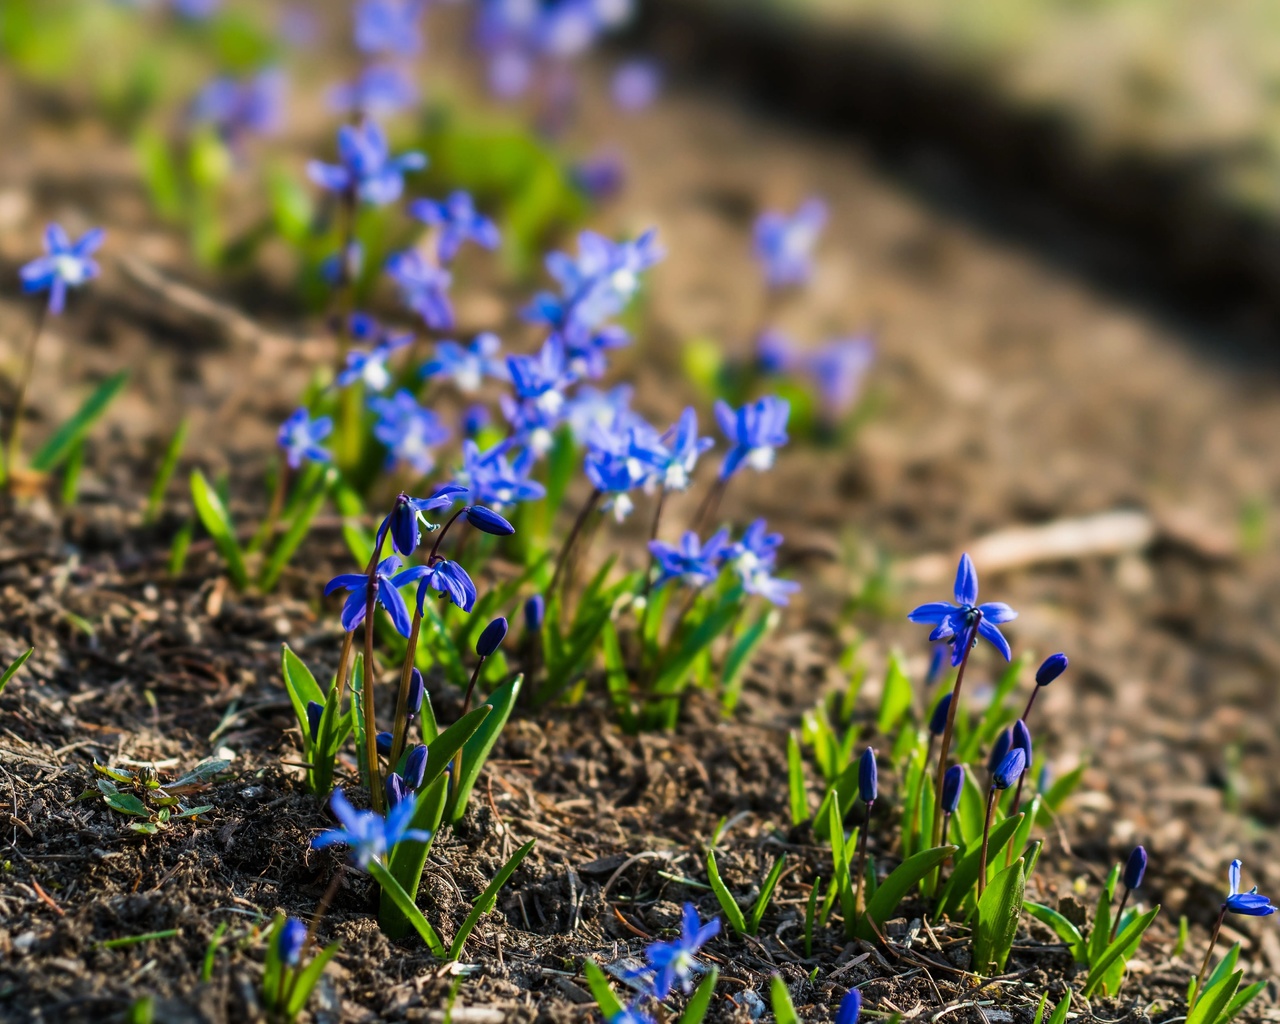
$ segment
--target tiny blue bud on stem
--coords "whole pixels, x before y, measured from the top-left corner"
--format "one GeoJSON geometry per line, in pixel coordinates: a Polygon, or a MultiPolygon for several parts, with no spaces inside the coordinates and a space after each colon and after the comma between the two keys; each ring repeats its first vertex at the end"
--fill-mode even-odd
{"type": "Polygon", "coordinates": [[[418,744],[410,751],[406,758],[403,777],[407,788],[412,791],[416,791],[422,784],[424,778],[428,749],[426,745],[418,744]]]}
{"type": "Polygon", "coordinates": [[[476,645],[476,652],[482,659],[490,656],[500,647],[508,631],[508,623],[506,618],[501,616],[491,621],[481,633],[476,645]]]}
{"type": "Polygon", "coordinates": [[[303,922],[295,918],[288,917],[280,926],[276,934],[276,951],[281,963],[288,967],[294,967],[298,966],[307,935],[307,927],[303,922]]]}
{"type": "Polygon", "coordinates": [[[932,736],[939,737],[944,733],[953,694],[947,692],[935,706],[929,722],[929,730],[932,736]]]}
{"type": "Polygon", "coordinates": [[[420,713],[425,693],[424,681],[421,671],[415,667],[411,671],[407,702],[407,713],[410,718],[416,717],[420,713]]]}
{"type": "Polygon", "coordinates": [[[870,804],[876,800],[878,793],[878,772],[874,748],[867,747],[860,759],[859,770],[859,791],[861,799],[866,803],[870,804]]]}
{"type": "Polygon", "coordinates": [[[539,632],[545,616],[545,600],[542,594],[536,594],[527,599],[524,606],[524,616],[525,628],[530,632],[539,632]]]}
{"type": "Polygon", "coordinates": [[[504,517],[484,506],[474,505],[466,508],[465,514],[468,521],[472,526],[486,533],[499,536],[508,536],[515,533],[515,528],[504,517]]]}

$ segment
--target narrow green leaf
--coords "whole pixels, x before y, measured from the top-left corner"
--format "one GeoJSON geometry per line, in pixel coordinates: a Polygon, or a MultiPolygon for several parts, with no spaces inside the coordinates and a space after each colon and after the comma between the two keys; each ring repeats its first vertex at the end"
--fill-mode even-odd
{"type": "Polygon", "coordinates": [[[895,650],[890,654],[877,720],[877,730],[883,737],[891,734],[904,714],[911,708],[913,697],[913,690],[903,664],[901,653],[895,650]]]}
{"type": "Polygon", "coordinates": [[[389,894],[393,901],[418,933],[432,954],[439,959],[446,959],[446,952],[442,941],[437,933],[386,867],[380,861],[372,860],[369,864],[368,870],[381,887],[383,892],[389,894]]]}
{"type": "Polygon", "coordinates": [[[1262,980],[1239,990],[1227,1006],[1218,1016],[1214,1024],[1228,1024],[1258,995],[1265,989],[1268,981],[1262,980]]]}
{"type": "Polygon", "coordinates": [[[198,516],[226,564],[229,576],[238,590],[245,590],[248,585],[248,578],[240,545],[236,537],[234,528],[224,504],[200,470],[193,470],[191,477],[191,488],[193,501],[198,516]]]}
{"type": "Polygon", "coordinates": [[[605,975],[592,960],[588,959],[583,961],[582,971],[587,981],[589,988],[597,1003],[600,1010],[607,1020],[623,1010],[623,1006],[614,993],[605,975]]]}
{"type": "Polygon", "coordinates": [[[367,748],[366,723],[363,694],[365,682],[364,676],[363,655],[358,653],[354,656],[351,685],[351,711],[357,756],[359,777],[362,782],[367,783],[372,777],[368,761],[367,748]]]}
{"type": "Polygon", "coordinates": [[[102,941],[98,945],[105,949],[117,949],[157,940],[176,937],[181,933],[177,928],[150,932],[138,935],[124,937],[102,941]]]}
{"type": "Polygon", "coordinates": [[[179,577],[184,570],[186,559],[190,546],[194,530],[194,519],[188,518],[174,536],[170,550],[168,562],[168,572],[171,577],[179,577]]]}
{"type": "Polygon", "coordinates": [[[874,895],[869,898],[864,918],[858,922],[856,935],[871,941],[876,938],[876,931],[882,931],[885,922],[890,919],[909,891],[946,859],[958,851],[956,846],[944,845],[939,847],[923,850],[904,861],[879,885],[874,895]],[[875,924],[874,930],[867,919],[875,924]]]}
{"type": "Polygon", "coordinates": [[[184,417],[180,422],[164,453],[154,481],[150,490],[143,521],[148,525],[155,522],[162,507],[165,494],[175,472],[189,431],[190,421],[184,417]]]}
{"type": "Polygon", "coordinates": [[[323,506],[327,497],[327,488],[321,483],[295,512],[288,528],[277,544],[269,559],[264,565],[259,576],[259,588],[265,592],[271,591],[278,581],[281,574],[309,532],[312,522],[323,506]]]}
{"type": "Polygon", "coordinates": [[[1067,992],[1056,1006],[1049,1020],[1049,1024],[1065,1024],[1070,1006],[1071,1002],[1071,990],[1068,988],[1067,992]]]}
{"type": "Polygon", "coordinates": [[[629,674],[623,656],[619,639],[613,623],[607,621],[602,631],[603,647],[606,675],[606,689],[622,730],[630,735],[639,731],[631,694],[629,674]]]}
{"type": "MultiPolygon", "coordinates": [[[[434,742],[428,746],[428,755],[424,770],[424,787],[441,775],[460,749],[475,735],[493,709],[486,703],[472,710],[439,735],[434,742]]],[[[467,755],[464,748],[464,760],[467,755]]]]}
{"type": "Polygon", "coordinates": [[[776,1024],[801,1024],[788,990],[786,985],[780,975],[774,973],[771,983],[771,1005],[775,1018],[776,1024]]]}
{"type": "MultiPolygon", "coordinates": [[[[957,863],[941,892],[935,913],[939,917],[957,913],[964,904],[966,899],[976,886],[980,862],[981,842],[980,838],[967,846],[964,854],[957,863]]],[[[1006,845],[1017,830],[1022,820],[1020,815],[1005,820],[992,829],[989,839],[989,863],[998,862],[1006,845]]]]}
{"type": "MultiPolygon", "coordinates": [[[[406,840],[396,844],[389,859],[388,869],[410,898],[416,900],[426,861],[443,816],[448,793],[448,776],[440,773],[434,780],[426,784],[414,797],[416,805],[407,828],[428,832],[432,838],[425,842],[406,840]]],[[[408,934],[411,924],[391,898],[384,893],[379,903],[379,926],[388,937],[396,940],[408,934]]]]}
{"type": "Polygon", "coordinates": [[[1016,934],[1024,899],[1024,862],[1020,859],[1000,872],[984,891],[978,902],[978,916],[973,945],[973,970],[980,974],[989,975],[1003,971],[1016,934]]]}
{"type": "Polygon", "coordinates": [[[13,678],[34,652],[35,648],[32,647],[17,657],[14,661],[9,664],[0,676],[0,693],[2,693],[9,682],[13,678]]]}
{"type": "Polygon", "coordinates": [[[1041,996],[1033,1020],[1032,1024],[1042,1024],[1044,1017],[1044,1012],[1048,998],[1048,993],[1046,990],[1041,996]]]}
{"type": "Polygon", "coordinates": [[[306,709],[309,702],[325,704],[325,697],[310,670],[287,644],[282,644],[282,675],[291,703],[304,738],[309,741],[309,722],[306,709]]]}
{"type": "Polygon", "coordinates": [[[104,380],[86,400],[75,414],[61,426],[37,452],[31,460],[31,468],[42,473],[50,473],[66,459],[75,445],[82,440],[128,381],[128,371],[120,371],[104,380]]]}
{"type": "Polygon", "coordinates": [[[809,812],[802,757],[799,742],[793,731],[788,736],[788,745],[787,749],[789,798],[792,825],[797,826],[809,819],[809,812]]]}
{"type": "MultiPolygon", "coordinates": [[[[1082,994],[1087,998],[1091,998],[1102,984],[1111,965],[1118,961],[1127,962],[1140,944],[1142,936],[1158,914],[1160,909],[1159,905],[1131,921],[1104,950],[1100,957],[1091,960],[1091,967],[1082,994]]],[[[1100,927],[1095,921],[1094,929],[1100,927]]]]}
{"type": "Polygon", "coordinates": [[[201,975],[201,983],[208,983],[212,978],[217,952],[222,939],[229,927],[228,922],[224,921],[218,924],[206,948],[202,964],[201,975]]]}
{"type": "Polygon", "coordinates": [[[740,698],[745,669],[759,646],[781,619],[777,609],[771,607],[766,611],[762,612],[748,628],[734,641],[725,660],[721,675],[721,712],[727,717],[731,716],[740,698]]]}
{"type": "Polygon", "coordinates": [[[448,818],[453,823],[458,822],[465,813],[471,792],[482,768],[516,704],[523,681],[523,675],[517,675],[514,679],[495,690],[482,706],[490,708],[490,712],[475,732],[466,742],[463,748],[462,768],[450,799],[448,818]]]}
{"type": "Polygon", "coordinates": [[[288,995],[285,1010],[287,1016],[291,1019],[302,1011],[319,981],[327,965],[332,959],[340,947],[340,942],[334,942],[327,946],[316,955],[307,966],[299,972],[288,995]]]}
{"type": "Polygon", "coordinates": [[[536,840],[530,840],[516,851],[497,873],[475,903],[455,936],[449,951],[449,961],[457,960],[460,956],[467,939],[482,915],[490,911],[494,906],[499,892],[523,860],[536,844],[536,840]]]}
{"type": "Polygon", "coordinates": [[[758,934],[761,921],[784,869],[786,859],[785,854],[780,854],[765,879],[755,904],[747,921],[747,933],[753,936],[758,934]]]}
{"type": "Polygon", "coordinates": [[[739,935],[747,934],[747,924],[741,909],[720,876],[713,849],[708,847],[706,853],[706,868],[710,885],[732,929],[739,935]]]}
{"type": "Polygon", "coordinates": [[[688,1002],[684,1012],[679,1019],[678,1024],[701,1024],[709,1008],[719,976],[719,970],[713,966],[703,979],[688,1002]]]}
{"type": "Polygon", "coordinates": [[[1197,1000],[1194,1007],[1187,1015],[1186,1024],[1215,1024],[1234,998],[1243,977],[1243,970],[1233,973],[1222,979],[1214,987],[1206,987],[1205,991],[1197,1000]]]}
{"type": "Polygon", "coordinates": [[[1065,944],[1069,946],[1072,954],[1077,963],[1087,963],[1085,937],[1072,922],[1056,910],[1047,906],[1031,901],[1026,901],[1024,907],[1030,915],[1050,927],[1065,944]]]}

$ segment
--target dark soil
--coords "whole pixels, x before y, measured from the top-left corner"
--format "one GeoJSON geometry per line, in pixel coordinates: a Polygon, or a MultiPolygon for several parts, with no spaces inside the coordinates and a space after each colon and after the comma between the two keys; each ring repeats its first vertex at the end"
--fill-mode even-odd
{"type": "MultiPolygon", "coordinates": [[[[844,990],[858,983],[870,1008],[925,1020],[1028,1024],[1041,992],[1061,993],[1069,960],[1038,925],[1023,933],[1006,976],[981,986],[964,973],[964,929],[914,926],[922,908],[907,906],[882,948],[823,933],[806,960],[798,938],[810,880],[826,866],[807,834],[786,831],[785,735],[806,708],[845,680],[836,658],[858,631],[873,687],[892,644],[904,648],[918,678],[928,651],[901,612],[942,590],[892,582],[881,599],[849,609],[881,558],[954,551],[991,529],[1125,507],[1145,509],[1162,525],[1157,544],[1136,553],[982,576],[983,593],[1023,612],[1008,631],[1018,650],[1070,652],[1073,669],[1044,695],[1038,749],[1060,771],[1088,759],[1086,785],[1048,844],[1035,884],[1043,902],[1096,884],[1135,841],[1152,852],[1144,899],[1165,907],[1119,999],[1094,1003],[1082,1020],[1177,1019],[1234,855],[1265,892],[1278,886],[1280,570],[1274,521],[1240,536],[1245,509],[1272,509],[1280,495],[1280,383],[1268,369],[1216,358],[1230,340],[1097,294],[1036,253],[991,238],[874,171],[859,152],[682,88],[624,131],[632,185],[608,226],[626,231],[655,222],[671,255],[656,275],[646,337],[618,361],[645,407],[664,415],[681,342],[706,334],[745,355],[761,309],[747,238],[755,210],[822,193],[834,209],[814,288],[781,317],[803,339],[874,326],[881,354],[870,384],[875,414],[848,450],[792,446],[774,473],[730,492],[726,513],[765,516],[788,536],[787,558],[806,589],[752,671],[741,711],[729,722],[695,699],[674,735],[622,736],[597,701],[513,718],[479,784],[468,819],[436,844],[420,902],[447,938],[503,857],[530,837],[539,844],[469,942],[456,1006],[499,1011],[455,1020],[588,1020],[596,1015],[578,968],[585,955],[612,963],[674,927],[685,899],[712,913],[701,854],[721,818],[733,822],[717,854],[730,889],[746,898],[779,854],[790,864],[757,941],[720,936],[709,949],[723,976],[712,1020],[749,1020],[774,971],[788,979],[804,1020],[827,1021],[844,990]],[[1180,914],[1192,922],[1187,952],[1172,954],[1180,914]]],[[[348,569],[333,523],[323,524],[275,596],[245,599],[227,587],[209,550],[197,547],[181,579],[166,575],[168,541],[187,508],[179,485],[159,527],[143,528],[140,509],[160,450],[182,414],[193,422],[190,463],[230,471],[238,503],[261,509],[257,475],[270,457],[273,433],[317,361],[332,357],[320,326],[285,314],[268,273],[253,299],[230,299],[274,333],[251,338],[176,310],[134,286],[112,259],[127,252],[216,293],[185,258],[181,239],[151,222],[125,146],[85,122],[49,127],[23,113],[20,90],[6,88],[0,111],[0,281],[31,251],[45,218],[109,227],[104,275],[47,337],[37,372],[31,438],[73,409],[87,382],[125,364],[135,379],[89,448],[82,502],[67,511],[37,500],[0,523],[0,664],[33,645],[37,653],[0,698],[0,1019],[54,1021],[121,1019],[135,997],[156,994],[160,1021],[252,1021],[264,914],[310,914],[342,858],[307,848],[328,817],[299,783],[297,736],[277,665],[285,638],[321,673],[337,663],[337,614],[317,597],[330,574],[348,569]],[[168,777],[225,748],[235,775],[200,797],[213,811],[143,838],[94,797],[92,762],[153,763],[168,777]],[[170,929],[179,935],[112,950],[102,941],[170,929]],[[208,983],[199,980],[210,937],[228,924],[208,983]]],[[[311,1007],[316,1021],[441,1020],[454,979],[415,942],[391,943],[376,930],[369,880],[348,872],[323,930],[343,947],[311,1007]]],[[[1233,922],[1253,977],[1280,970],[1274,920],[1233,922]]],[[[0,304],[4,365],[12,365],[33,308],[10,287],[0,304]]],[[[464,333],[502,321],[504,296],[484,292],[463,303],[464,333]]],[[[610,112],[589,102],[582,137],[619,136],[610,112]]],[[[1274,985],[1247,1016],[1275,1018],[1274,985]]],[[[694,499],[674,509],[669,530],[691,515],[694,499]]],[[[309,153],[328,128],[290,143],[309,153]]],[[[442,718],[460,702],[439,692],[442,718]]]]}

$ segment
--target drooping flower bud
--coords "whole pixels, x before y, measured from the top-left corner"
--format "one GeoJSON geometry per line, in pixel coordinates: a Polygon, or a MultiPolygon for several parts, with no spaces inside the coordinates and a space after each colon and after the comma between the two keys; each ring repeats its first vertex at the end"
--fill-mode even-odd
{"type": "Polygon", "coordinates": [[[935,706],[929,722],[929,729],[932,735],[941,737],[945,730],[953,695],[949,691],[935,706]]]}
{"type": "Polygon", "coordinates": [[[942,808],[945,813],[954,814],[958,808],[965,777],[965,768],[958,764],[950,767],[944,777],[942,793],[942,808]]]}
{"type": "Polygon", "coordinates": [[[465,514],[468,521],[471,525],[485,533],[501,536],[508,536],[514,534],[515,528],[503,517],[487,507],[473,504],[466,509],[465,514]]]}
{"type": "Polygon", "coordinates": [[[313,701],[309,701],[306,710],[308,722],[310,737],[313,743],[317,741],[324,708],[320,703],[313,701]]]}
{"type": "Polygon", "coordinates": [[[1143,846],[1138,845],[1132,851],[1125,865],[1122,877],[1123,883],[1127,889],[1136,889],[1141,886],[1148,862],[1148,855],[1143,846]]]}
{"type": "Polygon", "coordinates": [[[424,697],[424,681],[421,671],[415,667],[411,671],[407,697],[407,713],[411,719],[417,716],[421,710],[424,697]]]}
{"type": "Polygon", "coordinates": [[[1037,686],[1047,686],[1062,674],[1068,666],[1069,661],[1065,653],[1057,653],[1048,656],[1038,669],[1035,677],[1037,686]]]}
{"type": "Polygon", "coordinates": [[[307,934],[307,927],[303,922],[295,918],[288,917],[280,926],[276,934],[276,952],[281,963],[289,967],[295,967],[299,962],[307,934]]]}
{"type": "Polygon", "coordinates": [[[506,618],[501,616],[491,621],[484,629],[477,640],[476,651],[480,657],[486,658],[493,654],[501,645],[508,631],[508,624],[506,618]]]}
{"type": "Polygon", "coordinates": [[[861,799],[868,804],[874,802],[878,794],[878,772],[874,749],[868,746],[861,757],[859,767],[859,791],[861,799]]]}
{"type": "Polygon", "coordinates": [[[1007,752],[993,774],[992,784],[995,789],[1005,790],[1015,784],[1025,769],[1026,765],[1025,753],[1022,748],[1014,746],[1007,752]]]}
{"type": "Polygon", "coordinates": [[[393,738],[390,732],[383,731],[378,733],[376,737],[376,743],[378,754],[389,758],[393,744],[393,738]]]}
{"type": "Polygon", "coordinates": [[[526,631],[539,632],[545,616],[545,598],[540,594],[536,594],[527,599],[524,605],[524,619],[526,631]]]}
{"type": "Polygon", "coordinates": [[[1012,744],[1012,730],[1006,727],[996,738],[988,760],[988,772],[994,772],[1009,750],[1012,744]]]}
{"type": "Polygon", "coordinates": [[[418,744],[410,751],[405,761],[403,776],[407,788],[412,791],[418,790],[421,786],[423,781],[427,757],[428,749],[426,745],[418,744]]]}
{"type": "Polygon", "coordinates": [[[1025,757],[1025,766],[1030,766],[1032,762],[1032,742],[1028,727],[1023,719],[1018,719],[1012,729],[1012,745],[1022,749],[1025,757]]]}

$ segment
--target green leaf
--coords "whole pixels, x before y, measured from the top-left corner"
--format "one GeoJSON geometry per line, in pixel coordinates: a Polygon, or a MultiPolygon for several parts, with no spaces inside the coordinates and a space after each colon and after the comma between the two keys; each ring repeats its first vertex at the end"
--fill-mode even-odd
{"type": "Polygon", "coordinates": [[[1049,1020],[1048,1024],[1065,1024],[1071,1002],[1070,988],[1056,1006],[1049,1020]]]}
{"type": "Polygon", "coordinates": [[[904,714],[911,708],[913,697],[913,690],[903,664],[901,653],[895,650],[890,654],[877,721],[877,732],[884,736],[891,734],[904,714]]]}
{"type": "Polygon", "coordinates": [[[184,191],[179,171],[168,142],[160,132],[153,127],[145,126],[135,135],[134,150],[153,208],[165,221],[181,221],[184,208],[184,191]]]}
{"type": "Polygon", "coordinates": [[[104,799],[108,806],[119,812],[144,818],[150,818],[151,812],[138,797],[129,793],[115,792],[104,794],[104,799]]]}
{"type": "Polygon", "coordinates": [[[34,652],[35,648],[32,647],[17,657],[14,661],[10,663],[0,675],[0,693],[3,693],[6,686],[26,662],[34,652]]]}
{"type": "Polygon", "coordinates": [[[1024,899],[1024,862],[1020,859],[1011,866],[1001,871],[985,889],[978,901],[978,916],[973,944],[973,971],[985,975],[1000,973],[1004,968],[1016,934],[1024,899]]]}
{"type": "Polygon", "coordinates": [[[775,1018],[776,1024],[801,1024],[795,1009],[786,985],[780,975],[774,973],[771,983],[771,1005],[775,1018]]]}
{"type": "Polygon", "coordinates": [[[1244,973],[1241,969],[1222,979],[1214,986],[1206,988],[1204,992],[1197,1000],[1194,1007],[1187,1015],[1186,1024],[1215,1024],[1230,1004],[1236,994],[1244,973]]]}
{"type": "Polygon", "coordinates": [[[259,588],[265,592],[271,591],[277,583],[282,572],[309,532],[312,522],[323,506],[327,497],[327,488],[322,482],[313,491],[295,513],[286,532],[278,542],[269,559],[264,565],[259,576],[259,588]]]}
{"type": "Polygon", "coordinates": [[[536,844],[536,840],[530,840],[516,851],[497,873],[475,903],[455,936],[449,951],[449,961],[457,960],[460,956],[467,939],[482,915],[490,911],[496,903],[497,895],[523,860],[536,844]]]}
{"type": "MultiPolygon", "coordinates": [[[[390,856],[388,868],[411,899],[416,899],[427,857],[443,816],[448,793],[448,776],[440,773],[434,780],[424,786],[414,797],[416,805],[407,828],[426,831],[433,837],[427,841],[403,840],[395,846],[390,856]]],[[[379,903],[379,927],[392,939],[402,938],[409,932],[411,924],[385,892],[379,903]]]]}
{"type": "Polygon", "coordinates": [[[921,851],[904,861],[880,884],[875,893],[868,901],[864,917],[858,923],[856,933],[859,937],[869,940],[875,940],[877,930],[882,932],[884,923],[892,917],[898,906],[909,891],[946,859],[954,854],[958,848],[949,844],[921,851]],[[876,925],[874,931],[868,919],[876,925]]]}
{"type": "Polygon", "coordinates": [[[583,963],[582,970],[592,994],[606,1020],[623,1010],[623,1006],[614,993],[605,975],[592,960],[586,959],[583,963]]]}
{"type": "Polygon", "coordinates": [[[706,868],[710,885],[732,929],[739,935],[747,934],[747,924],[741,909],[720,876],[713,849],[708,847],[706,853],[706,868]]]}
{"type": "MultiPolygon", "coordinates": [[[[1082,994],[1087,998],[1091,998],[1102,985],[1111,966],[1117,962],[1126,963],[1139,946],[1143,934],[1159,913],[1160,908],[1158,905],[1151,910],[1135,918],[1124,927],[1114,941],[1110,943],[1096,960],[1091,957],[1091,967],[1082,994]]],[[[1100,926],[1095,920],[1095,930],[1100,926]]]]}
{"type": "Polygon", "coordinates": [[[1072,954],[1077,963],[1087,963],[1085,937],[1072,922],[1055,909],[1032,901],[1026,901],[1024,907],[1030,915],[1050,927],[1065,944],[1069,946],[1072,954]]]}
{"type": "Polygon", "coordinates": [[[678,695],[683,689],[695,660],[730,624],[740,610],[743,592],[739,586],[730,591],[695,629],[682,639],[675,654],[662,665],[652,688],[654,695],[666,697],[678,695]]]}
{"type": "Polygon", "coordinates": [[[189,419],[184,417],[179,424],[163,455],[156,477],[150,490],[143,521],[146,525],[154,523],[159,515],[166,491],[175,472],[189,431],[189,419]]]}
{"type": "Polygon", "coordinates": [[[1224,1010],[1218,1016],[1214,1024],[1228,1024],[1267,986],[1266,980],[1257,982],[1238,991],[1224,1010]]]}
{"type": "Polygon", "coordinates": [[[248,577],[241,550],[234,528],[224,504],[200,470],[193,470],[191,477],[191,488],[193,500],[197,514],[227,566],[228,574],[236,588],[243,591],[248,585],[248,577]]]}
{"type": "Polygon", "coordinates": [[[446,958],[445,948],[438,934],[390,872],[379,860],[371,860],[367,869],[381,887],[383,892],[388,895],[425,942],[432,955],[442,960],[446,958]]]}
{"type": "MultiPolygon", "coordinates": [[[[366,784],[372,776],[367,754],[366,722],[363,695],[365,682],[364,677],[363,655],[359,652],[354,656],[351,685],[351,711],[357,756],[359,779],[366,784]]],[[[429,755],[428,766],[431,760],[429,755]]]]}
{"type": "MultiPolygon", "coordinates": [[[[981,838],[966,846],[966,851],[957,863],[941,892],[935,913],[938,918],[958,912],[977,883],[981,852],[981,838]]],[[[988,847],[990,864],[996,862],[1004,848],[1019,827],[1022,817],[1018,815],[1005,820],[991,830],[988,847]]]]}
{"type": "Polygon", "coordinates": [[[802,759],[799,742],[794,732],[788,734],[788,745],[787,749],[789,798],[792,825],[796,826],[810,819],[802,759]]]}
{"type": "Polygon", "coordinates": [[[303,1010],[327,965],[332,959],[340,947],[340,942],[334,942],[327,946],[316,955],[307,966],[299,972],[288,995],[285,1010],[287,1016],[291,1019],[303,1010]]]}
{"type": "Polygon", "coordinates": [[[306,710],[309,702],[325,704],[325,697],[310,670],[287,644],[282,644],[282,675],[293,709],[306,744],[310,746],[310,728],[306,710]]]}
{"type": "Polygon", "coordinates": [[[838,893],[847,929],[857,916],[849,863],[849,848],[846,843],[840,806],[839,791],[833,789],[826,817],[830,844],[832,849],[835,886],[838,893]]]}
{"type": "Polygon", "coordinates": [[[701,1024],[709,1008],[719,976],[718,968],[712,967],[694,992],[677,1024],[701,1024]]]}
{"type": "Polygon", "coordinates": [[[622,652],[616,629],[612,623],[607,621],[602,632],[604,658],[606,673],[606,686],[610,701],[618,718],[620,727],[628,734],[634,734],[639,730],[631,694],[629,674],[622,652]]]}
{"type": "Polygon", "coordinates": [[[270,168],[267,177],[267,192],[273,219],[281,236],[294,246],[302,246],[308,241],[314,220],[313,204],[310,191],[280,166],[270,168]]]}
{"type": "Polygon", "coordinates": [[[1038,1004],[1037,1009],[1034,1015],[1032,1024],[1042,1024],[1044,1017],[1044,1011],[1047,1003],[1048,995],[1047,991],[1042,994],[1038,1004]]]}
{"type": "Polygon", "coordinates": [[[1043,795],[1043,808],[1038,819],[1038,824],[1045,828],[1052,826],[1052,814],[1058,811],[1083,780],[1086,765],[1082,763],[1069,772],[1055,780],[1043,795]]]}
{"type": "Polygon", "coordinates": [[[518,698],[523,680],[523,675],[517,675],[514,679],[495,690],[482,706],[490,708],[490,712],[464,746],[461,770],[450,799],[448,818],[452,823],[458,822],[465,813],[471,792],[482,768],[507,721],[518,698]]]}
{"type": "Polygon", "coordinates": [[[487,703],[473,709],[440,734],[433,743],[428,746],[428,756],[424,767],[423,788],[440,776],[456,755],[459,749],[464,749],[464,759],[467,754],[464,745],[475,735],[490,713],[493,708],[487,703]]]}
{"type": "Polygon", "coordinates": [[[128,381],[128,371],[120,371],[105,379],[85,401],[77,412],[59,428],[37,452],[31,461],[31,468],[42,473],[52,472],[66,459],[75,445],[82,440],[128,381]]]}
{"type": "Polygon", "coordinates": [[[744,670],[758,647],[780,621],[780,615],[776,608],[771,607],[759,615],[756,619],[734,642],[725,659],[721,676],[721,712],[727,717],[731,716],[740,698],[744,670]]]}
{"type": "Polygon", "coordinates": [[[747,933],[753,936],[758,934],[761,921],[784,869],[786,858],[785,854],[780,854],[766,877],[747,923],[747,933]]]}

